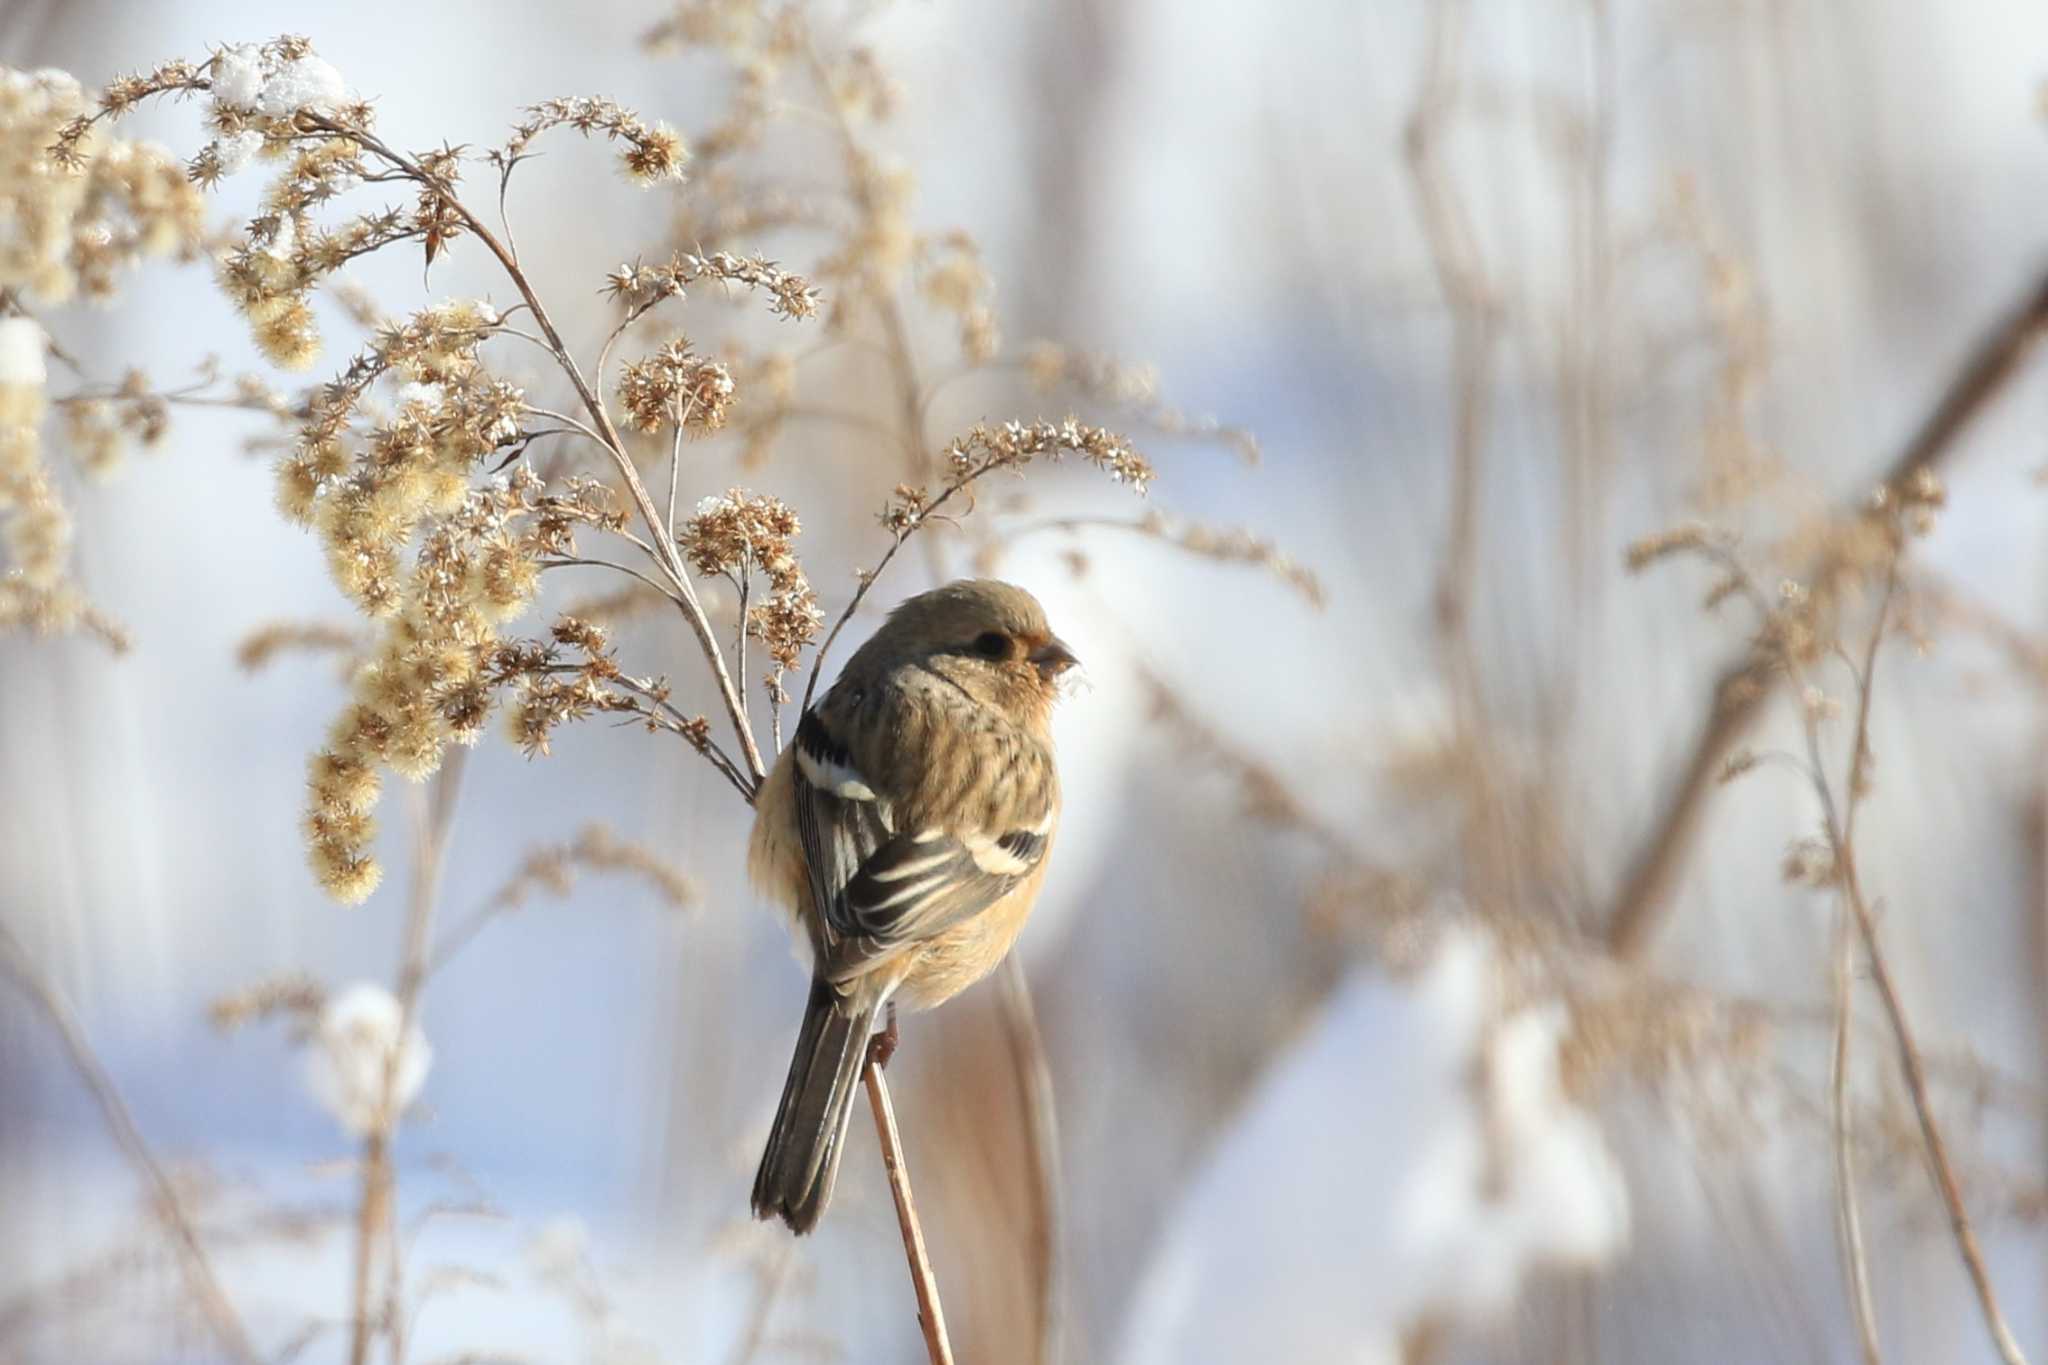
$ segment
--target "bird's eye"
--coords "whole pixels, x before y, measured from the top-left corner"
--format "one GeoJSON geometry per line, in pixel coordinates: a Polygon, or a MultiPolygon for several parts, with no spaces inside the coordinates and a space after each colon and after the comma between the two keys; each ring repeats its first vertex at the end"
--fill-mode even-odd
{"type": "Polygon", "coordinates": [[[997,661],[1005,660],[1009,657],[1011,642],[1007,635],[999,631],[989,631],[983,633],[976,638],[972,646],[973,652],[984,658],[997,661]]]}

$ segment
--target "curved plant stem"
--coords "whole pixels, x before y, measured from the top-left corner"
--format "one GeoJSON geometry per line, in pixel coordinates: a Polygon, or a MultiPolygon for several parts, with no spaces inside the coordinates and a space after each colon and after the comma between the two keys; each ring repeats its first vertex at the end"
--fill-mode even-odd
{"type": "Polygon", "coordinates": [[[225,1294],[182,1196],[138,1129],[113,1080],[98,1059],[70,1007],[30,961],[24,949],[5,927],[0,925],[0,965],[45,1016],[60,1041],[72,1067],[91,1094],[120,1150],[149,1189],[151,1209],[171,1238],[184,1279],[224,1356],[243,1365],[257,1365],[260,1359],[235,1308],[225,1294]]]}
{"type": "Polygon", "coordinates": [[[917,1300],[919,1321],[931,1365],[953,1365],[954,1359],[947,1334],[935,1277],[916,1210],[899,1131],[882,1066],[872,1053],[863,1073],[917,1300]]]}
{"type": "Polygon", "coordinates": [[[417,1017],[420,998],[430,970],[430,943],[449,839],[468,750],[453,746],[433,782],[417,821],[415,854],[396,993],[400,1014],[397,1038],[385,1059],[381,1099],[374,1128],[365,1139],[362,1161],[362,1191],[357,1210],[349,1363],[365,1365],[372,1339],[380,1326],[389,1333],[389,1356],[394,1365],[404,1359],[403,1267],[395,1234],[395,1176],[391,1145],[398,1118],[395,1095],[404,1042],[417,1017]],[[385,1285],[382,1307],[373,1310],[371,1285],[379,1240],[384,1241],[385,1285]]]}
{"type": "Polygon", "coordinates": [[[1809,708],[1805,714],[1805,730],[1830,848],[1842,892],[1867,958],[1870,974],[1888,1020],[1937,1191],[1947,1211],[1952,1234],[1994,1346],[2006,1365],[2025,1365],[2025,1357],[2005,1320],[1932,1103],[1924,1060],[1881,945],[1876,920],[1861,887],[1853,842],[1854,822],[1868,751],[1868,725],[1876,657],[1899,578],[1896,558],[1888,568],[1877,617],[1857,681],[1859,695],[1845,818],[1821,772],[1817,721],[1809,708]]]}
{"type": "Polygon", "coordinates": [[[1846,906],[1838,915],[1833,975],[1835,1031],[1831,1065],[1831,1130],[1835,1167],[1838,1229],[1842,1244],[1845,1284],[1865,1365],[1883,1365],[1869,1276],[1867,1255],[1856,1187],[1851,1108],[1848,1101],[1849,1046],[1851,1032],[1854,936],[1846,906]]]}
{"type": "Polygon", "coordinates": [[[1066,1327],[1062,1192],[1064,1188],[1053,1078],[1028,981],[1020,957],[1012,952],[998,970],[999,1001],[1025,1125],[1036,1208],[1032,1234],[1039,1322],[1038,1362],[1047,1365],[1062,1358],[1066,1327]]]}
{"type": "Polygon", "coordinates": [[[651,537],[661,563],[682,601],[682,611],[713,673],[753,781],[757,784],[767,773],[749,726],[743,705],[709,619],[667,525],[600,396],[582,372],[518,260],[486,223],[451,192],[448,186],[412,160],[370,134],[344,127],[317,115],[302,115],[319,127],[350,138],[418,183],[436,190],[474,236],[494,256],[526,304],[564,375],[568,378],[594,427],[598,441],[611,459],[651,537]]]}

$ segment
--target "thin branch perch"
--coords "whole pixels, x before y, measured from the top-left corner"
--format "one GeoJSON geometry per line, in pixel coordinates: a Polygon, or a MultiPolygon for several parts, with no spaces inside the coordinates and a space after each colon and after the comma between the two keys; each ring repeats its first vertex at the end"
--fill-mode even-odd
{"type": "Polygon", "coordinates": [[[42,1011],[60,1040],[71,1066],[89,1090],[113,1138],[150,1193],[150,1206],[169,1234],[183,1275],[217,1343],[227,1357],[245,1365],[256,1365],[261,1359],[221,1284],[181,1194],[143,1137],[113,1081],[96,1056],[68,1004],[33,965],[24,949],[4,925],[0,925],[0,963],[27,997],[42,1011]]]}
{"type": "Polygon", "coordinates": [[[946,1330],[937,1285],[914,1204],[909,1174],[883,1068],[877,1056],[872,1051],[863,1073],[885,1168],[887,1173],[918,1306],[919,1321],[931,1365],[953,1365],[954,1359],[946,1330]]]}

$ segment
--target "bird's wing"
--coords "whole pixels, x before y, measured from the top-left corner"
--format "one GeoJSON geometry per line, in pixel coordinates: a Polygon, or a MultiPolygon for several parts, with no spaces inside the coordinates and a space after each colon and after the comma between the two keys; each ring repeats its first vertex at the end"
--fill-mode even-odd
{"type": "Polygon", "coordinates": [[[988,908],[1033,871],[1049,846],[1053,817],[1050,803],[1018,827],[996,831],[895,828],[894,811],[814,713],[805,714],[795,734],[797,822],[823,931],[818,966],[832,980],[844,980],[907,947],[920,943],[988,908]]]}

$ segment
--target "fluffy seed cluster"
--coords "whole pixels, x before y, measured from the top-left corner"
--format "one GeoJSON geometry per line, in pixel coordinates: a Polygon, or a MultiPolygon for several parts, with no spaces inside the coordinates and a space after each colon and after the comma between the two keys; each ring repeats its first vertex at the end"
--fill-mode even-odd
{"type": "Polygon", "coordinates": [[[1062,422],[978,424],[948,445],[946,460],[957,477],[967,478],[1002,469],[1019,468],[1037,459],[1056,461],[1073,454],[1142,494],[1154,476],[1153,466],[1117,433],[1070,418],[1062,422]]]}
{"type": "MultiPolygon", "coordinates": [[[[818,631],[823,615],[794,551],[794,540],[802,528],[796,513],[778,499],[736,489],[701,500],[680,539],[691,566],[702,575],[727,577],[740,584],[757,572],[766,579],[770,596],[748,607],[745,624],[748,637],[761,642],[780,673],[793,670],[818,631]]],[[[772,673],[767,681],[772,691],[778,681],[772,673]]]]}
{"type": "MultiPolygon", "coordinates": [[[[1752,562],[1741,554],[1741,540],[1732,532],[1693,521],[1637,540],[1625,550],[1625,567],[1636,573],[1667,559],[1689,556],[1711,565],[1718,573],[1703,603],[1710,611],[1732,598],[1748,601],[1760,620],[1754,645],[1756,668],[1792,676],[1813,668],[1839,648],[1844,612],[1862,598],[1871,585],[1894,569],[1910,538],[1930,532],[1947,495],[1935,473],[1921,468],[1896,483],[1877,486],[1855,513],[1820,517],[1800,526],[1752,562]],[[1763,587],[1772,572],[1782,575],[1772,591],[1763,587]]],[[[1732,683],[1737,699],[1760,686],[1754,671],[1732,683]]],[[[1817,693],[1808,710],[1833,703],[1817,693]]]]}
{"type": "Polygon", "coordinates": [[[490,679],[496,685],[517,687],[517,697],[506,709],[507,735],[529,758],[549,754],[553,731],[562,725],[602,714],[638,715],[652,728],[679,729],[701,748],[709,732],[702,718],[686,722],[675,720],[667,710],[668,688],[661,680],[628,678],[619,667],[604,629],[592,622],[566,616],[557,620],[547,641],[531,640],[507,643],[496,652],[490,679]]]}
{"type": "Polygon", "coordinates": [[[472,744],[481,736],[500,690],[529,670],[516,666],[499,631],[531,604],[543,559],[573,553],[573,531],[579,525],[618,526],[620,517],[599,485],[571,480],[565,493],[547,495],[537,477],[522,466],[509,476],[470,491],[455,511],[431,522],[408,573],[398,584],[382,638],[354,676],[351,701],[330,731],[327,746],[311,761],[305,833],[313,869],[327,892],[345,903],[358,903],[374,890],[382,874],[370,851],[381,766],[413,781],[437,771],[449,743],[472,744]]]}
{"type": "Polygon", "coordinates": [[[455,512],[469,496],[471,471],[482,459],[519,440],[523,391],[485,371],[477,352],[499,323],[488,304],[452,300],[422,311],[403,324],[387,328],[341,377],[317,392],[293,448],[278,464],[278,504],[287,517],[320,530],[331,575],[339,588],[372,616],[390,616],[399,604],[399,553],[426,518],[455,512]],[[359,434],[365,398],[377,380],[386,376],[397,382],[398,409],[359,434]]]}
{"type": "Polygon", "coordinates": [[[994,284],[972,236],[962,231],[953,231],[923,244],[920,254],[923,259],[920,284],[925,297],[938,309],[958,319],[962,355],[971,364],[985,364],[995,358],[1001,339],[993,306],[994,284]]]}
{"type": "Polygon", "coordinates": [[[1303,597],[1312,606],[1320,609],[1326,601],[1319,577],[1270,540],[1241,527],[1219,527],[1182,521],[1152,510],[1134,522],[1098,522],[1050,523],[1054,525],[1122,525],[1142,535],[1166,542],[1194,556],[1232,564],[1252,566],[1271,574],[1303,597]]]}
{"type": "MultiPolygon", "coordinates": [[[[59,305],[80,297],[99,304],[111,300],[122,278],[149,257],[194,258],[205,240],[203,201],[174,157],[158,146],[111,137],[93,125],[91,98],[73,78],[59,71],[23,72],[0,68],[0,314],[14,313],[28,305],[59,305]]],[[[45,460],[43,424],[52,405],[45,391],[45,356],[52,343],[38,320],[24,313],[0,317],[0,631],[24,627],[51,634],[87,625],[119,647],[121,634],[96,613],[67,574],[73,527],[53,467],[45,460]]],[[[66,437],[80,467],[94,477],[112,472],[131,438],[153,443],[165,430],[167,410],[136,375],[101,396],[58,400],[66,437]]]]}
{"type": "Polygon", "coordinates": [[[610,99],[595,97],[556,98],[530,108],[526,119],[515,126],[514,136],[492,158],[507,167],[526,154],[533,140],[549,129],[567,126],[586,136],[601,132],[609,140],[622,143],[619,159],[629,178],[643,186],[682,179],[689,155],[679,134],[665,124],[650,125],[610,99]]]}
{"type": "Polygon", "coordinates": [[[42,454],[41,427],[46,409],[45,336],[34,320],[16,317],[0,319],[0,538],[5,550],[4,596],[0,596],[0,622],[18,614],[30,620],[41,601],[43,610],[55,610],[54,595],[62,588],[72,529],[71,520],[56,492],[42,454]]]}
{"type": "Polygon", "coordinates": [[[191,180],[209,187],[249,166],[259,155],[279,164],[262,200],[262,211],[219,259],[219,277],[225,293],[247,318],[256,344],[271,362],[287,370],[307,369],[319,355],[320,339],[309,300],[314,288],[346,262],[393,240],[424,236],[438,218],[438,205],[424,192],[421,207],[409,215],[395,209],[358,217],[330,230],[315,221],[314,211],[361,184],[367,172],[360,143],[330,130],[368,135],[374,120],[369,104],[349,97],[340,74],[302,38],[287,36],[263,45],[222,48],[202,69],[202,87],[211,93],[206,122],[213,137],[188,164],[191,180]]]}
{"type": "Polygon", "coordinates": [[[623,366],[617,392],[633,427],[643,432],[653,433],[678,426],[693,438],[711,435],[724,427],[737,401],[737,386],[725,363],[698,354],[686,337],[677,336],[638,361],[623,366]]]}
{"type": "Polygon", "coordinates": [[[607,276],[607,293],[630,306],[629,321],[664,300],[683,298],[689,285],[708,279],[767,293],[772,313],[792,321],[813,318],[819,307],[819,294],[805,277],[781,270],[774,262],[757,255],[743,256],[721,251],[702,255],[688,252],[677,252],[667,263],[651,266],[638,262],[621,266],[607,276]]]}
{"type": "Polygon", "coordinates": [[[58,71],[23,72],[0,68],[0,224],[0,289],[19,290],[27,299],[58,304],[79,295],[98,302],[111,299],[121,277],[148,256],[194,257],[202,248],[205,228],[203,199],[186,179],[178,159],[157,145],[113,138],[88,125],[60,152],[57,145],[66,129],[88,115],[89,99],[74,78],[58,71]]]}
{"type": "Polygon", "coordinates": [[[150,449],[158,446],[169,429],[169,402],[150,387],[147,377],[140,370],[130,370],[115,390],[105,395],[83,394],[62,401],[60,405],[68,447],[74,461],[87,476],[102,481],[112,476],[124,462],[131,443],[150,449]]]}
{"type": "Polygon", "coordinates": [[[516,909],[538,893],[565,898],[573,889],[577,875],[586,872],[628,876],[644,881],[666,905],[677,910],[690,908],[701,899],[701,891],[693,880],[641,843],[620,838],[603,826],[592,824],[579,831],[573,841],[535,848],[526,855],[513,877],[493,896],[487,910],[516,909]]]}
{"type": "Polygon", "coordinates": [[[1158,373],[1152,366],[1131,364],[1110,356],[1042,341],[1027,349],[1022,363],[1034,386],[1042,395],[1068,388],[1111,408],[1163,435],[1219,441],[1237,453],[1246,464],[1257,465],[1262,455],[1256,436],[1246,429],[1224,425],[1212,417],[1191,414],[1162,400],[1158,373]]]}

